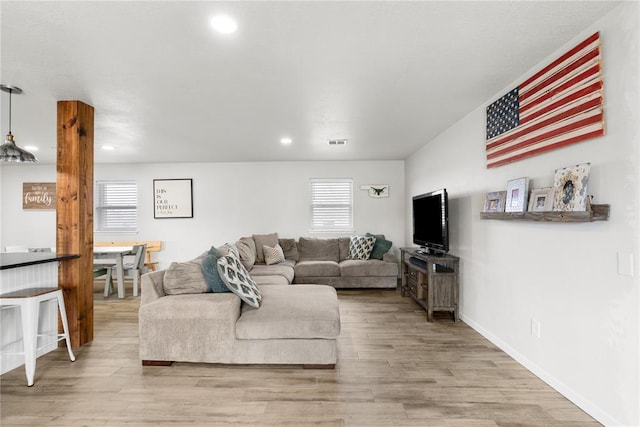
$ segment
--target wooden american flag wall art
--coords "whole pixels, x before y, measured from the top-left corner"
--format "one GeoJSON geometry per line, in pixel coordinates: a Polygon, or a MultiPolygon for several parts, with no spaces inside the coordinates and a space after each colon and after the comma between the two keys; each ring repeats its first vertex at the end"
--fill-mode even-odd
{"type": "Polygon", "coordinates": [[[487,168],[493,168],[588,139],[604,135],[603,92],[603,84],[601,68],[601,47],[599,33],[595,33],[529,78],[505,95],[487,107],[486,144],[487,168]]]}

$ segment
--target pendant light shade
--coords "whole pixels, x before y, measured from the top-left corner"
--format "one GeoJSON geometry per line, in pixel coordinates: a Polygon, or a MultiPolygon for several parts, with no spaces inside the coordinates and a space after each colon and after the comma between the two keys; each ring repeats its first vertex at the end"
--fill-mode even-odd
{"type": "Polygon", "coordinates": [[[17,87],[5,85],[0,85],[1,90],[9,93],[9,130],[4,143],[0,145],[0,162],[37,162],[36,157],[31,153],[17,146],[14,140],[14,138],[11,132],[11,98],[12,94],[21,94],[22,90],[17,87]]]}

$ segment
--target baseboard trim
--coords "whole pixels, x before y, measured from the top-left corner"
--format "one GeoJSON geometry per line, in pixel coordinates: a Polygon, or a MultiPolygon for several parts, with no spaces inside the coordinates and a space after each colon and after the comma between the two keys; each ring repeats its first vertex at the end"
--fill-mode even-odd
{"type": "Polygon", "coordinates": [[[335,369],[335,364],[303,364],[303,368],[306,369],[335,369]]]}
{"type": "Polygon", "coordinates": [[[574,390],[533,362],[502,340],[473,320],[460,313],[460,319],[469,326],[510,356],[520,364],[569,400],[599,422],[606,426],[615,426],[624,425],[609,414],[574,390]]]}
{"type": "Polygon", "coordinates": [[[163,367],[171,366],[175,362],[171,361],[164,361],[146,360],[142,360],[142,366],[165,366],[163,367]]]}

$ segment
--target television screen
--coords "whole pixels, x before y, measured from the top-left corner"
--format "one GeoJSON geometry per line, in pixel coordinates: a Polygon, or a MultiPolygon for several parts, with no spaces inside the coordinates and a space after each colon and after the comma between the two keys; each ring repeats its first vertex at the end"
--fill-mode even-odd
{"type": "Polygon", "coordinates": [[[448,196],[445,188],[413,197],[413,242],[418,245],[425,247],[429,253],[447,253],[449,249],[448,220],[448,196]]]}

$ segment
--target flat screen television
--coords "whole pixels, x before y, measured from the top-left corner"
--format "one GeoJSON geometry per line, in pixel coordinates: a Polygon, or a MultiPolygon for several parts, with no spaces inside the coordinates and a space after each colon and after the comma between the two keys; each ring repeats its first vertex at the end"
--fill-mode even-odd
{"type": "Polygon", "coordinates": [[[436,255],[441,254],[446,254],[449,250],[448,213],[448,197],[446,189],[442,189],[419,195],[413,197],[412,203],[413,225],[413,243],[421,246],[420,252],[436,255]]]}

